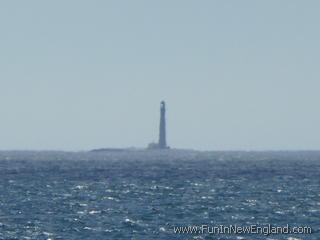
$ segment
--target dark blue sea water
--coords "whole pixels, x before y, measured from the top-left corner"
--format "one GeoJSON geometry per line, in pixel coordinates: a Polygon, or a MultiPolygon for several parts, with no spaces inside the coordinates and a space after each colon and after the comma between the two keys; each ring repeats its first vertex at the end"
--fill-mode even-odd
{"type": "Polygon", "coordinates": [[[129,152],[107,153],[25,152],[0,152],[0,239],[41,239],[52,240],[62,239],[66,240],[77,239],[134,239],[139,240],[162,239],[284,239],[288,240],[309,239],[320,240],[320,152],[204,152],[182,151],[127,151],[129,152]],[[174,227],[199,226],[203,225],[214,226],[231,224],[242,226],[256,225],[263,226],[270,224],[276,226],[307,226],[312,227],[313,234],[284,234],[278,235],[248,234],[210,234],[206,233],[186,234],[174,234],[174,227]]]}

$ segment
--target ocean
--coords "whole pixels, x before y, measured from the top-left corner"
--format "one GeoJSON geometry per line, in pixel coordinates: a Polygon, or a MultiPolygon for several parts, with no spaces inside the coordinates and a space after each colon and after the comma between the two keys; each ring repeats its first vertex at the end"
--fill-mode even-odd
{"type": "Polygon", "coordinates": [[[253,239],[320,240],[320,152],[314,151],[245,152],[229,151],[204,152],[171,150],[133,151],[119,152],[66,152],[4,151],[0,152],[0,239],[10,240],[35,239],[52,240],[113,239],[117,240],[128,239],[140,240],[161,239],[191,239],[253,239]],[[291,232],[268,233],[267,229],[276,228],[281,232],[286,226],[291,232]],[[251,232],[240,232],[249,227],[251,232]]]}

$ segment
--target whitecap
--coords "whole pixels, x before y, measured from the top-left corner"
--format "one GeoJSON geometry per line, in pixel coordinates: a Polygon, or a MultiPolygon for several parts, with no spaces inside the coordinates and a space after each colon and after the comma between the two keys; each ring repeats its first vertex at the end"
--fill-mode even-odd
{"type": "Polygon", "coordinates": [[[94,214],[101,213],[101,211],[92,210],[88,212],[90,213],[88,214],[94,214]]]}
{"type": "Polygon", "coordinates": [[[53,234],[54,233],[46,232],[41,233],[47,236],[52,236],[53,234]]]}
{"type": "Polygon", "coordinates": [[[167,230],[163,227],[160,227],[159,230],[164,232],[165,231],[167,230]]]}
{"type": "Polygon", "coordinates": [[[110,196],[106,196],[102,198],[105,199],[117,201],[118,199],[115,198],[110,196]]]}

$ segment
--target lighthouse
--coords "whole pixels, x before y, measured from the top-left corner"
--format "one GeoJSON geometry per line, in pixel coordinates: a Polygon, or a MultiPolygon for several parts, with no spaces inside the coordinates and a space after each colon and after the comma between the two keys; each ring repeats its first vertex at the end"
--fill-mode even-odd
{"type": "Polygon", "coordinates": [[[147,149],[169,149],[168,145],[167,147],[166,136],[166,106],[164,101],[161,101],[160,106],[160,115],[159,134],[159,139],[157,143],[153,142],[149,143],[147,149]]]}
{"type": "Polygon", "coordinates": [[[164,149],[167,148],[166,139],[166,122],[165,115],[166,111],[165,102],[163,101],[161,101],[160,106],[160,118],[159,135],[159,140],[158,145],[160,149],[164,149]]]}

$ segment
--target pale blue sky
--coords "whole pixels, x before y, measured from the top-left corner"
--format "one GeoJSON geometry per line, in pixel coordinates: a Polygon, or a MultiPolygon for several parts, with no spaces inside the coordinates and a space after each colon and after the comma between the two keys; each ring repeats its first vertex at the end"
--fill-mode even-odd
{"type": "Polygon", "coordinates": [[[158,138],[159,102],[166,99],[167,108],[168,144],[174,147],[207,150],[219,150],[320,149],[320,60],[319,1],[270,0],[266,1],[160,0],[95,1],[69,0],[42,1],[7,0],[0,3],[0,110],[0,149],[29,149],[84,150],[101,147],[145,146],[158,138]]]}

